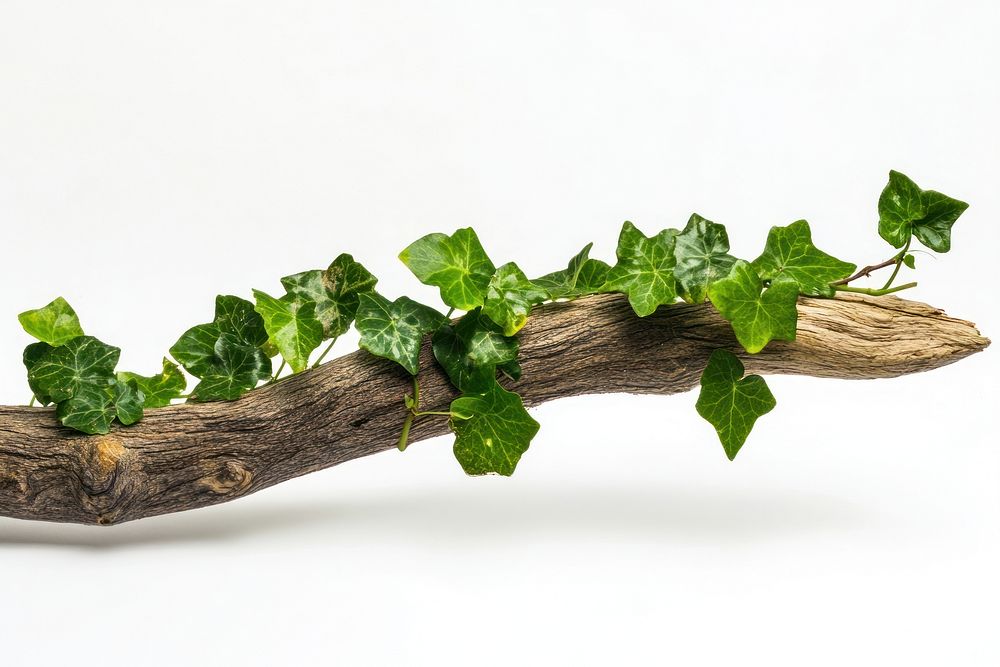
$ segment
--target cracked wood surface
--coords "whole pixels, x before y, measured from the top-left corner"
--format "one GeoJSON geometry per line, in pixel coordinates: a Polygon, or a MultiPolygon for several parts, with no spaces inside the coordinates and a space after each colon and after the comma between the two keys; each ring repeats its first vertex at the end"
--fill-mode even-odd
{"type": "MultiPolygon", "coordinates": [[[[298,476],[395,447],[405,417],[402,396],[412,389],[408,374],[393,363],[359,351],[254,391],[235,402],[178,405],[147,411],[144,420],[130,427],[116,426],[108,436],[88,436],[60,427],[51,408],[0,407],[0,515],[25,519],[107,525],[229,501],[298,476]]],[[[841,296],[835,299],[800,298],[797,341],[772,343],[758,355],[743,354],[727,324],[709,304],[665,306],[649,317],[639,319],[619,295],[605,295],[538,307],[521,335],[522,380],[513,385],[530,407],[561,397],[603,393],[672,394],[695,388],[711,351],[722,346],[738,354],[750,373],[858,379],[886,378],[934,369],[983,350],[989,343],[970,322],[955,319],[930,306],[893,297],[841,296]]],[[[445,411],[456,394],[434,362],[426,343],[421,357],[421,409],[445,411]]],[[[448,433],[447,419],[427,417],[418,419],[411,433],[411,443],[448,433]]]]}

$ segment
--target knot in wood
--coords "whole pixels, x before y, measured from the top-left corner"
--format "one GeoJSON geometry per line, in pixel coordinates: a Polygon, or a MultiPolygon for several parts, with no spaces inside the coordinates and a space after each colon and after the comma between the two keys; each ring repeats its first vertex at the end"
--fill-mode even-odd
{"type": "Polygon", "coordinates": [[[241,462],[236,460],[229,460],[224,463],[221,468],[212,474],[201,479],[200,484],[213,493],[220,495],[239,495],[249,490],[254,478],[252,471],[241,462]]]}

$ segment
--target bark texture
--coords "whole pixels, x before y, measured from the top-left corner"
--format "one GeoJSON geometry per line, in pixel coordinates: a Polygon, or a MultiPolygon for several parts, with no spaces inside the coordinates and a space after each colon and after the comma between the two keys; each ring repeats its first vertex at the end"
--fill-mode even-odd
{"type": "MultiPolygon", "coordinates": [[[[412,388],[409,376],[395,364],[360,351],[254,391],[236,402],[179,405],[150,411],[138,425],[116,428],[106,436],[87,436],[60,427],[51,408],[0,407],[0,515],[27,519],[107,525],[234,500],[291,478],[395,447],[405,417],[402,396],[412,388]]],[[[836,299],[799,299],[799,331],[795,342],[774,342],[756,356],[742,353],[728,325],[710,305],[673,305],[640,320],[621,296],[605,295],[538,307],[522,334],[523,379],[515,385],[529,407],[557,398],[594,393],[674,394],[695,388],[711,351],[722,346],[740,355],[749,372],[857,379],[884,378],[934,369],[983,350],[990,343],[968,322],[951,318],[934,307],[893,297],[844,296],[836,299]]],[[[446,410],[455,394],[424,345],[421,380],[422,410],[446,410]]],[[[447,420],[425,416],[412,429],[411,443],[448,432],[447,420]]]]}

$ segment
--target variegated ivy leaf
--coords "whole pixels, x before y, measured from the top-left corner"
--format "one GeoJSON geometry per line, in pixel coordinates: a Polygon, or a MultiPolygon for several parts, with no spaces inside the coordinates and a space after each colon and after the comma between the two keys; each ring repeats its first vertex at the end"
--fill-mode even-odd
{"type": "Polygon", "coordinates": [[[452,236],[439,233],[428,234],[406,248],[399,257],[422,283],[439,287],[442,299],[448,306],[461,310],[468,311],[483,305],[490,281],[495,271],[495,267],[483,248],[474,230],[470,228],[458,229],[452,236]]]}
{"type": "Polygon", "coordinates": [[[725,350],[720,349],[714,351],[701,378],[701,390],[696,405],[697,412],[715,427],[728,458],[732,461],[745,442],[757,419],[775,408],[776,402],[763,378],[756,375],[744,377],[744,366],[736,356],[725,350]]]}
{"type": "Polygon", "coordinates": [[[739,259],[734,265],[729,276],[710,285],[709,298],[721,315],[731,323],[737,339],[748,353],[760,352],[772,339],[794,340],[796,334],[798,285],[793,279],[781,274],[771,282],[771,286],[765,289],[759,276],[748,262],[739,259]]]}
{"type": "Polygon", "coordinates": [[[293,294],[287,294],[279,299],[259,290],[252,290],[256,300],[255,310],[261,315],[270,341],[296,374],[308,367],[310,355],[324,340],[324,326],[315,315],[316,303],[304,300],[293,294]]]}
{"type": "Polygon", "coordinates": [[[187,382],[179,367],[165,357],[162,362],[162,372],[152,376],[143,376],[129,372],[119,372],[117,376],[120,381],[127,383],[135,382],[137,389],[144,395],[143,408],[157,408],[169,405],[173,399],[179,398],[186,388],[187,382]]]}
{"type": "Polygon", "coordinates": [[[968,204],[932,190],[923,190],[911,179],[898,171],[890,171],[889,181],[881,194],[878,204],[879,216],[879,232],[883,239],[897,248],[901,248],[914,236],[929,248],[941,253],[949,252],[951,244],[951,230],[958,217],[968,208],[968,204]]]}
{"type": "Polygon", "coordinates": [[[850,276],[857,268],[855,264],[844,262],[820,250],[813,244],[809,224],[803,219],[784,227],[775,226],[770,229],[763,253],[751,263],[761,278],[770,281],[781,275],[789,276],[798,284],[800,293],[817,296],[833,296],[835,291],[830,283],[850,276]]]}
{"type": "Polygon", "coordinates": [[[405,297],[391,302],[375,292],[361,294],[356,324],[361,337],[360,346],[371,353],[397,362],[412,375],[419,373],[419,355],[424,336],[436,330],[448,322],[447,318],[436,310],[405,297]]]}
{"type": "Polygon", "coordinates": [[[516,338],[505,336],[498,326],[477,309],[466,314],[454,326],[445,324],[435,332],[432,341],[435,358],[448,375],[453,385],[464,393],[476,393],[485,391],[495,382],[497,366],[503,366],[509,371],[519,372],[519,368],[515,369],[507,365],[516,362],[519,345],[516,338]]]}
{"type": "Polygon", "coordinates": [[[589,258],[589,253],[594,243],[588,243],[582,251],[571,259],[566,269],[554,272],[532,281],[537,285],[547,291],[552,299],[573,299],[583,296],[600,292],[606,281],[608,273],[611,268],[608,264],[600,260],[589,258]]]}
{"type": "Polygon", "coordinates": [[[326,270],[311,270],[282,278],[281,282],[288,294],[293,295],[304,301],[311,301],[315,303],[315,317],[323,324],[324,338],[336,338],[348,331],[356,316],[360,294],[373,291],[378,280],[349,254],[340,254],[326,270]]]}
{"type": "Polygon", "coordinates": [[[56,347],[63,345],[73,338],[84,335],[83,331],[76,313],[67,301],[61,297],[57,297],[54,301],[39,309],[26,311],[18,315],[18,319],[25,331],[40,341],[56,347]]]}
{"type": "Polygon", "coordinates": [[[452,415],[451,424],[456,436],[453,453],[468,475],[479,475],[493,473],[508,476],[513,473],[519,460],[539,430],[539,425],[527,412],[520,397],[515,393],[507,391],[494,381],[484,393],[463,395],[452,402],[450,410],[452,415]]]}
{"type": "Polygon", "coordinates": [[[511,262],[497,269],[489,284],[482,312],[503,329],[503,333],[508,336],[513,336],[524,326],[533,306],[548,299],[548,292],[530,281],[515,263],[511,262]]]}
{"type": "Polygon", "coordinates": [[[676,230],[667,229],[652,237],[647,237],[630,222],[625,222],[620,233],[617,252],[618,262],[610,271],[602,291],[626,293],[634,310],[640,317],[652,314],[658,306],[675,302],[677,294],[674,272],[676,261],[674,254],[676,230]]]}
{"type": "Polygon", "coordinates": [[[717,280],[727,276],[736,260],[729,252],[729,238],[724,226],[708,220],[695,213],[690,218],[684,230],[676,236],[674,251],[676,262],[674,273],[681,297],[689,303],[701,303],[707,298],[708,286],[717,280]]]}

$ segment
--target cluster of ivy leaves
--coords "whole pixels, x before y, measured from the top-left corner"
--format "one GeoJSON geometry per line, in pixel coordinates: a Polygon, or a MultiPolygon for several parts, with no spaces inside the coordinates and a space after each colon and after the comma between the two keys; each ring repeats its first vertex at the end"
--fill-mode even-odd
{"type": "MultiPolygon", "coordinates": [[[[921,189],[907,176],[893,170],[878,202],[879,234],[898,251],[889,261],[862,270],[817,248],[806,220],[771,228],[762,253],[750,262],[732,255],[726,227],[694,213],[682,229],[668,228],[649,236],[627,221],[620,231],[614,265],[591,257],[592,243],[585,247],[562,269],[531,280],[513,261],[496,267],[473,228],[423,236],[398,256],[422,283],[438,288],[448,314],[404,296],[391,300],[376,291],[377,279],[349,254],[339,255],[327,269],[310,270],[280,279],[286,293],[277,297],[255,289],[253,302],[231,294],[217,296],[213,321],[187,329],[171,349],[159,374],[148,376],[116,371],[120,350],[84,334],[76,313],[63,298],[18,317],[25,330],[39,340],[25,348],[24,362],[35,401],[54,405],[61,424],[85,433],[107,433],[115,420],[128,425],[141,419],[144,409],[163,407],[180,398],[197,401],[234,400],[263,383],[276,380],[286,365],[296,374],[320,363],[338,337],[355,325],[363,350],[397,363],[414,377],[414,394],[406,396],[401,450],[414,419],[432,416],[448,417],[455,435],[454,454],[466,473],[511,475],[539,428],[518,394],[501,386],[501,379],[520,380],[518,334],[538,304],[602,293],[624,293],[637,316],[645,317],[680,300],[694,305],[708,301],[731,324],[736,342],[749,355],[757,354],[773,341],[795,340],[798,296],[831,297],[841,290],[881,295],[907,288],[890,286],[902,267],[915,268],[910,246],[914,237],[931,250],[947,253],[951,244],[951,227],[968,205],[935,191],[921,189]],[[433,356],[459,393],[447,412],[421,412],[419,402],[420,350],[425,337],[431,336],[433,356]],[[852,287],[847,283],[889,265],[895,270],[882,289],[852,287]],[[182,368],[198,380],[189,394],[182,368]]],[[[731,349],[717,349],[708,358],[695,408],[715,428],[728,458],[734,459],[758,418],[772,410],[776,402],[763,378],[745,374],[744,365],[731,349]]]]}

